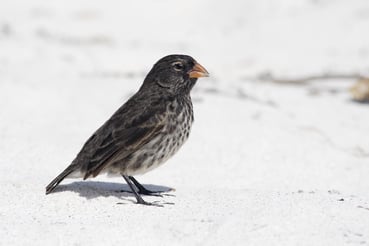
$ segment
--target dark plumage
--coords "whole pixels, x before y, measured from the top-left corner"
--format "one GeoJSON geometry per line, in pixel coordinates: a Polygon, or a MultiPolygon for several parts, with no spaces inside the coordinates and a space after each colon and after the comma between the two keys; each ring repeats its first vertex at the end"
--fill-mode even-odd
{"type": "Polygon", "coordinates": [[[147,190],[133,178],[133,175],[145,173],[160,165],[174,154],[188,138],[193,120],[193,114],[190,93],[198,78],[208,76],[208,72],[190,56],[182,55],[169,55],[159,60],[153,67],[147,76],[138,92],[134,95],[122,106],[88,139],[77,156],[69,166],[46,187],[46,194],[52,192],[65,177],[81,177],[85,179],[96,176],[102,173],[119,174],[125,179],[140,204],[147,204],[138,193],[145,194],[152,194],[153,192],[147,190]]]}

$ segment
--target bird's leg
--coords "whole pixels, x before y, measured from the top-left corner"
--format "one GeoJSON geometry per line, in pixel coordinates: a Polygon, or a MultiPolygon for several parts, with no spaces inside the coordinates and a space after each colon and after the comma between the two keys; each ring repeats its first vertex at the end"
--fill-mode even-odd
{"type": "Polygon", "coordinates": [[[158,196],[162,197],[162,195],[156,193],[161,193],[161,191],[152,191],[147,189],[136,180],[133,176],[129,176],[129,178],[134,184],[138,189],[138,193],[141,194],[145,195],[158,196]]]}
{"type": "Polygon", "coordinates": [[[132,191],[132,192],[135,196],[138,204],[149,205],[154,205],[151,203],[149,203],[143,200],[143,198],[139,195],[135,189],[133,183],[132,185],[131,181],[128,176],[124,175],[121,176],[125,179],[125,180],[129,186],[132,191]]]}

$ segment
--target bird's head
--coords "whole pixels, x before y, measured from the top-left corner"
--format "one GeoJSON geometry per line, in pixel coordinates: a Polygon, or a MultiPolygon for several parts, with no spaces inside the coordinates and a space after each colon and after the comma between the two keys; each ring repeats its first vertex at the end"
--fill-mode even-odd
{"type": "Polygon", "coordinates": [[[152,86],[159,87],[171,94],[188,94],[191,90],[195,84],[198,78],[203,77],[208,77],[209,75],[206,69],[194,60],[191,56],[183,55],[168,55],[159,60],[153,67],[147,76],[144,82],[144,86],[152,86]]]}

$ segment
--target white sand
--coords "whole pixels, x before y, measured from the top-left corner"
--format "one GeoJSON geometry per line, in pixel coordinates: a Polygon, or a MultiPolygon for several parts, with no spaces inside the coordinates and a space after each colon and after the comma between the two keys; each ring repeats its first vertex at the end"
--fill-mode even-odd
{"type": "Polygon", "coordinates": [[[369,71],[369,6],[366,0],[232,1],[151,1],[123,4],[119,1],[38,1],[3,1],[0,10],[0,204],[0,245],[369,245],[369,109],[367,104],[358,104],[351,101],[346,89],[355,81],[345,80],[317,81],[304,86],[282,85],[243,79],[264,71],[283,76],[300,76],[328,71],[347,73],[369,71]],[[146,73],[157,59],[170,53],[184,53],[192,55],[211,72],[212,78],[200,80],[193,93],[195,116],[195,124],[189,140],[177,155],[161,167],[137,179],[150,188],[160,190],[172,187],[177,190],[163,197],[143,197],[148,201],[157,201],[163,208],[136,205],[133,195],[118,191],[129,188],[121,178],[98,177],[84,182],[80,180],[65,180],[58,191],[45,197],[44,187],[70,163],[85,141],[140,85],[146,73]]]}

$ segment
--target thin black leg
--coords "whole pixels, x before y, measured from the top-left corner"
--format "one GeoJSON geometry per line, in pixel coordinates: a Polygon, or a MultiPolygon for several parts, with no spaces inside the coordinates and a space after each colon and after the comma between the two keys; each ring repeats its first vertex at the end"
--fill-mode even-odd
{"type": "Polygon", "coordinates": [[[145,201],[143,199],[137,192],[135,189],[128,176],[124,175],[121,176],[125,179],[125,180],[129,186],[132,191],[132,192],[135,196],[138,204],[148,205],[152,205],[152,204],[145,201]]]}
{"type": "Polygon", "coordinates": [[[160,191],[152,191],[147,189],[136,180],[133,176],[129,176],[129,178],[134,184],[138,189],[138,193],[141,194],[145,195],[158,196],[163,197],[160,195],[156,193],[163,193],[160,191]]]}

